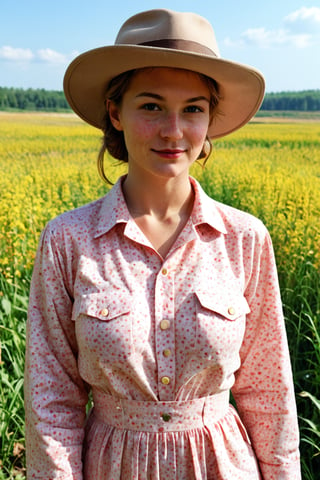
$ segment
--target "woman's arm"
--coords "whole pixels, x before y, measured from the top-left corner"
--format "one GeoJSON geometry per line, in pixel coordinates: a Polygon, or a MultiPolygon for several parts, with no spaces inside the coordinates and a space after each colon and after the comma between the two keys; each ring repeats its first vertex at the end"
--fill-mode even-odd
{"type": "Polygon", "coordinates": [[[77,347],[74,329],[74,323],[71,319],[73,301],[70,291],[67,287],[68,277],[66,270],[67,258],[57,246],[49,224],[42,235],[35,262],[31,288],[27,326],[27,336],[25,378],[26,440],[27,466],[27,476],[31,479],[45,479],[82,480],[82,465],[81,458],[87,394],[86,387],[79,374],[77,366],[77,347]]]}
{"type": "Polygon", "coordinates": [[[251,272],[245,294],[247,298],[251,311],[247,318],[246,332],[241,351],[241,366],[236,375],[236,381],[232,390],[240,416],[250,436],[260,467],[264,480],[300,480],[299,441],[299,435],[292,375],[290,361],[274,256],[271,242],[268,232],[264,231],[256,243],[252,257],[251,272]]]}

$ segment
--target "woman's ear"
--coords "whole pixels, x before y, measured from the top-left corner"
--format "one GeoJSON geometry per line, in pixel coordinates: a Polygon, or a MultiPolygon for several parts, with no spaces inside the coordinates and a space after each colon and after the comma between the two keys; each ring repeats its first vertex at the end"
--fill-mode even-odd
{"type": "Polygon", "coordinates": [[[107,112],[109,115],[110,120],[113,126],[116,130],[121,131],[123,130],[120,119],[119,108],[113,101],[109,100],[107,100],[106,104],[106,108],[107,112]]]}

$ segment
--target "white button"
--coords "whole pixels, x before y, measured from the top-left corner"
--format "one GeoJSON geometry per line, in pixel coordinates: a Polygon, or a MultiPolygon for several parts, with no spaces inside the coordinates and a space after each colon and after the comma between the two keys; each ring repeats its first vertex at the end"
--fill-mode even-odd
{"type": "Polygon", "coordinates": [[[234,315],[235,314],[235,310],[234,307],[230,307],[228,308],[228,312],[230,315],[234,315]]]}
{"type": "Polygon", "coordinates": [[[161,321],[160,324],[160,328],[161,330],[165,330],[169,328],[170,328],[170,321],[165,319],[161,321]]]}
{"type": "Polygon", "coordinates": [[[101,315],[102,316],[107,317],[109,314],[109,312],[107,308],[103,308],[100,313],[101,315]]]}
{"type": "Polygon", "coordinates": [[[164,357],[168,357],[171,356],[171,350],[169,349],[164,349],[163,351],[163,355],[164,357]]]}
{"type": "Polygon", "coordinates": [[[167,376],[163,376],[161,379],[161,383],[165,385],[168,385],[170,382],[170,378],[167,376]]]}

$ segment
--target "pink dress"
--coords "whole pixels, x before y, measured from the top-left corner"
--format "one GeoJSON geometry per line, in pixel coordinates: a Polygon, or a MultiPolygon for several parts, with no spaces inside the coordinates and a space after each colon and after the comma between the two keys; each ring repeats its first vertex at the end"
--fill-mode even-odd
{"type": "Polygon", "coordinates": [[[195,180],[190,178],[195,194],[194,208],[188,222],[166,258],[160,256],[141,232],[130,215],[122,194],[121,179],[104,198],[58,217],[49,223],[42,236],[35,264],[30,298],[25,379],[27,462],[28,479],[99,480],[192,480],[300,480],[297,419],[291,370],[272,246],[266,228],[256,218],[210,199],[195,180]],[[86,406],[90,390],[95,407],[86,416],[86,406]],[[236,403],[237,412],[229,403],[230,389],[236,403]]]}

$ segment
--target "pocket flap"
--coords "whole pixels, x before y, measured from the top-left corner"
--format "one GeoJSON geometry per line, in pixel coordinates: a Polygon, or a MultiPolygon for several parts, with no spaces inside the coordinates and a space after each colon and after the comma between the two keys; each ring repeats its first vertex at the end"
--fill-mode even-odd
{"type": "Polygon", "coordinates": [[[72,320],[76,320],[79,315],[84,315],[96,318],[102,321],[109,321],[120,316],[130,313],[131,309],[130,295],[126,292],[112,290],[107,292],[98,292],[85,295],[76,298],[73,307],[72,320]]]}
{"type": "Polygon", "coordinates": [[[215,312],[231,321],[236,319],[250,312],[250,309],[246,299],[242,294],[235,292],[227,294],[220,292],[215,293],[202,291],[196,291],[196,295],[202,307],[209,310],[215,312]]]}

